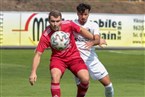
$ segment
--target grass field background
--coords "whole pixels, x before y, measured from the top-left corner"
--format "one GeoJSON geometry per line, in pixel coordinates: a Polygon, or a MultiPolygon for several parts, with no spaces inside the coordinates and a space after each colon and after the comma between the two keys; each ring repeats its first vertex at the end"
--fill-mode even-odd
{"type": "MultiPolygon", "coordinates": [[[[28,81],[29,76],[31,69],[31,65],[34,53],[34,50],[30,49],[23,50],[19,49],[15,50],[2,50],[1,48],[0,53],[1,58],[0,63],[0,93],[1,97],[51,97],[50,88],[50,81],[49,66],[50,50],[45,51],[43,55],[37,72],[38,78],[36,84],[33,86],[30,85],[28,81]]],[[[112,80],[114,86],[115,92],[115,97],[145,97],[145,69],[145,50],[99,50],[97,51],[100,61],[104,64],[108,71],[112,80]]],[[[66,71],[61,81],[61,87],[62,97],[75,97],[76,91],[75,81],[74,81],[72,73],[69,72],[71,71],[66,71]]],[[[86,97],[105,97],[104,94],[104,89],[102,85],[97,81],[95,81],[91,79],[90,84],[90,86],[87,94],[86,97]]]]}

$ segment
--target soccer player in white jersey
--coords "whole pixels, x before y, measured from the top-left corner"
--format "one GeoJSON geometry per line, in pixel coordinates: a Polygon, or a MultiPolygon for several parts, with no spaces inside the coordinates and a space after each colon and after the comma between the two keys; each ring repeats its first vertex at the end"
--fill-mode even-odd
{"type": "MultiPolygon", "coordinates": [[[[103,64],[99,61],[97,54],[96,54],[94,45],[99,45],[97,44],[103,45],[101,44],[106,44],[106,42],[105,40],[100,38],[100,36],[98,24],[94,23],[95,22],[90,22],[88,19],[91,8],[91,6],[87,4],[81,3],[76,7],[77,11],[78,18],[79,19],[75,20],[75,23],[87,29],[93,34],[95,35],[96,40],[94,41],[90,41],[79,34],[77,33],[73,33],[75,34],[75,38],[77,46],[80,52],[81,56],[87,65],[90,75],[94,80],[99,80],[100,82],[104,87],[105,92],[104,92],[106,97],[113,97],[114,95],[114,91],[113,86],[107,71],[103,64]]],[[[76,83],[79,84],[79,79],[76,78],[76,83]]]]}

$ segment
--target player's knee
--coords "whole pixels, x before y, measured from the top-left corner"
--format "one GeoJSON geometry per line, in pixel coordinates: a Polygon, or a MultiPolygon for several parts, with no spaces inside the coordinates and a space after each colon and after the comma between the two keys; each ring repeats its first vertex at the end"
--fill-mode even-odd
{"type": "Polygon", "coordinates": [[[81,83],[85,84],[89,84],[89,79],[87,78],[85,78],[81,80],[81,83]]]}
{"type": "Polygon", "coordinates": [[[51,82],[54,83],[59,83],[60,81],[60,77],[52,76],[51,78],[51,82]]]}
{"type": "Polygon", "coordinates": [[[79,74],[77,75],[81,82],[85,84],[85,83],[89,83],[89,78],[90,80],[89,75],[89,74],[87,70],[81,70],[77,73],[79,74]]]}
{"type": "Polygon", "coordinates": [[[90,79],[89,76],[90,75],[85,75],[87,76],[83,75],[80,80],[82,83],[87,84],[88,84],[90,79]]]}
{"type": "Polygon", "coordinates": [[[110,81],[109,75],[106,75],[106,76],[99,80],[104,86],[109,86],[111,83],[111,79],[110,81]]]}
{"type": "Polygon", "coordinates": [[[60,70],[58,69],[52,69],[51,72],[51,78],[53,83],[59,83],[60,81],[61,76],[62,74],[60,70]]]}

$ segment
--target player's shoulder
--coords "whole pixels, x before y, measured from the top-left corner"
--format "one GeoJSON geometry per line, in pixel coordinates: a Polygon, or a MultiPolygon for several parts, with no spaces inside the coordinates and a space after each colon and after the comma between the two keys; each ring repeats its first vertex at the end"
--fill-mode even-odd
{"type": "Polygon", "coordinates": [[[95,21],[88,20],[86,24],[86,25],[91,27],[92,28],[96,27],[94,28],[98,27],[97,28],[99,27],[98,23],[94,22],[95,21]]]}
{"type": "Polygon", "coordinates": [[[62,24],[69,24],[73,21],[69,20],[65,20],[60,23],[62,24]]]}
{"type": "Polygon", "coordinates": [[[88,20],[87,23],[91,25],[98,25],[98,23],[91,20],[88,20]]]}
{"type": "Polygon", "coordinates": [[[48,34],[52,32],[51,28],[49,27],[51,26],[47,26],[45,30],[43,31],[42,35],[44,36],[48,36],[48,34]]]}
{"type": "Polygon", "coordinates": [[[66,21],[62,21],[61,24],[64,28],[64,26],[67,27],[69,26],[70,27],[77,25],[71,20],[64,20],[66,21]]]}

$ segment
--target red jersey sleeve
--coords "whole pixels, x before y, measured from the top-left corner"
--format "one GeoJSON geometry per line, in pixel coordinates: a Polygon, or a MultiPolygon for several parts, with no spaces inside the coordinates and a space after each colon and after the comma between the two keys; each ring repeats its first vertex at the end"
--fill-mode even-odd
{"type": "Polygon", "coordinates": [[[49,43],[47,37],[46,36],[42,34],[42,35],[39,42],[37,47],[36,50],[37,51],[42,52],[43,53],[45,49],[49,47],[49,43]]]}
{"type": "Polygon", "coordinates": [[[78,33],[80,32],[80,26],[73,22],[74,21],[69,21],[71,22],[72,30],[78,33]]]}

